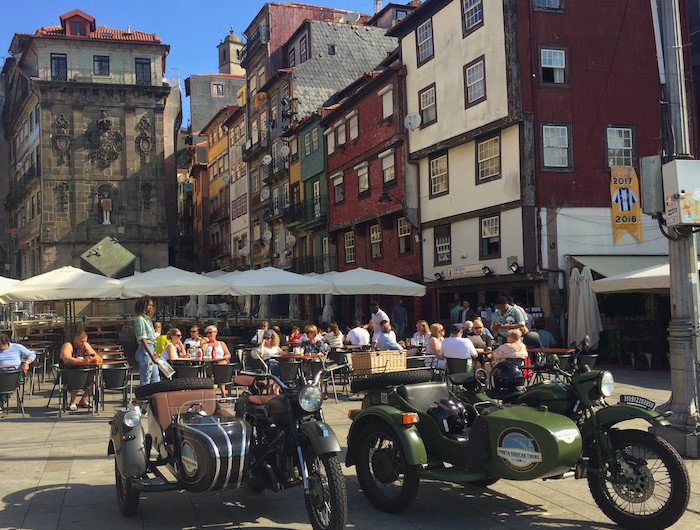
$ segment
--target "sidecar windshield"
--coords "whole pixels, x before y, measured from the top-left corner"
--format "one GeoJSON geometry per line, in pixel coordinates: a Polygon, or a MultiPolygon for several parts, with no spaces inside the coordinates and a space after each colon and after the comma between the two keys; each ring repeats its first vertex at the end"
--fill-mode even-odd
{"type": "Polygon", "coordinates": [[[239,421],[236,415],[235,410],[236,398],[214,399],[197,399],[185,402],[179,409],[177,420],[179,424],[188,425],[223,424],[233,423],[239,421]]]}

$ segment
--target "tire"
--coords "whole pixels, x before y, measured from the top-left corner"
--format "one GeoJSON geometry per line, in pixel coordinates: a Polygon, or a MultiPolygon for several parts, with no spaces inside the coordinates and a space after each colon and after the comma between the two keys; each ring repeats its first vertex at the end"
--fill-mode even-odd
{"type": "Polygon", "coordinates": [[[476,487],[483,488],[489,487],[499,481],[499,479],[497,478],[487,478],[485,479],[478,480],[474,481],[471,481],[470,484],[476,487]]]}
{"type": "MultiPolygon", "coordinates": [[[[588,484],[592,495],[596,503],[606,516],[621,526],[627,528],[642,528],[646,530],[657,530],[667,528],[676,522],[683,514],[689,501],[690,489],[689,477],[682,458],[669,443],[650,433],[638,430],[629,429],[611,432],[611,442],[619,461],[624,461],[637,481],[632,487],[613,485],[603,474],[588,473],[588,484]],[[656,498],[654,503],[662,504],[661,508],[649,514],[635,514],[631,510],[644,507],[643,503],[650,499],[658,491],[663,493],[669,490],[668,499],[663,503],[656,498]],[[660,473],[653,465],[650,470],[648,461],[654,452],[662,465],[666,467],[668,487],[660,487],[659,478],[663,478],[663,469],[660,473]],[[643,460],[639,470],[632,470],[630,460],[621,460],[623,450],[628,457],[638,457],[634,461],[643,460]],[[644,492],[644,483],[639,471],[652,474],[649,489],[644,492]],[[643,450],[642,455],[628,453],[630,448],[638,448],[643,450]],[[630,508],[625,510],[617,503],[622,503],[630,508]],[[634,500],[629,500],[629,495],[635,495],[634,500]],[[643,499],[638,497],[649,495],[643,499]]],[[[591,464],[596,467],[595,458],[591,458],[591,464]]]]}
{"type": "Polygon", "coordinates": [[[191,390],[205,390],[214,388],[214,383],[212,379],[194,378],[188,378],[184,379],[177,379],[158,382],[140,386],[135,389],[134,394],[137,399],[144,399],[156,393],[165,392],[191,390]]]}
{"type": "Polygon", "coordinates": [[[305,458],[308,471],[311,492],[305,495],[305,501],[308,515],[314,530],[340,530],[346,528],[348,512],[346,482],[341,469],[340,461],[335,453],[317,455],[311,446],[310,450],[305,452],[305,458]]]}
{"type": "Polygon", "coordinates": [[[375,508],[390,513],[397,513],[402,511],[412,504],[417,494],[419,483],[419,466],[409,465],[405,460],[401,443],[392,428],[384,423],[374,422],[365,427],[358,435],[356,442],[359,446],[357,454],[357,477],[363,491],[370,502],[375,508]],[[389,486],[401,478],[402,482],[395,491],[390,491],[379,486],[378,483],[389,486]],[[391,444],[391,448],[377,450],[376,446],[385,442],[391,444]],[[392,468],[388,468],[386,457],[390,457],[392,468]],[[378,471],[387,476],[376,478],[376,472],[378,471]],[[386,451],[379,458],[375,458],[381,451],[386,451]],[[395,474],[395,478],[391,483],[388,480],[395,474]],[[374,455],[370,456],[371,449],[375,449],[374,455]]]}
{"type": "Polygon", "coordinates": [[[425,368],[427,369],[421,369],[406,371],[389,372],[364,376],[362,378],[353,380],[351,384],[351,392],[356,393],[362,391],[382,389],[393,386],[431,382],[433,378],[433,369],[425,368]]]}
{"type": "Polygon", "coordinates": [[[128,480],[122,476],[117,466],[115,458],[115,478],[117,497],[118,507],[120,512],[123,516],[128,517],[135,515],[138,511],[139,503],[139,498],[140,492],[132,488],[128,480]]]}

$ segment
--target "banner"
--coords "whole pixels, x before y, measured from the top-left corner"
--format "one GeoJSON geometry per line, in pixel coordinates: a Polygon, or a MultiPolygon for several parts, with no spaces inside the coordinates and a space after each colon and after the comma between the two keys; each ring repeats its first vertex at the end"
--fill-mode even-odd
{"type": "Polygon", "coordinates": [[[643,240],[641,220],[641,210],[639,190],[639,182],[634,167],[614,166],[611,169],[611,180],[610,187],[613,236],[614,242],[617,245],[626,230],[640,242],[643,240]]]}

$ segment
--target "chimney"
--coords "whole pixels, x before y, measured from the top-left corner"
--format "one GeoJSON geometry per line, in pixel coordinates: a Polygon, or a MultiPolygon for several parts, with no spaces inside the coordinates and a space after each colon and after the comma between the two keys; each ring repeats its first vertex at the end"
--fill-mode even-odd
{"type": "Polygon", "coordinates": [[[379,13],[382,9],[382,0],[375,0],[374,4],[374,14],[375,14],[379,13]]]}

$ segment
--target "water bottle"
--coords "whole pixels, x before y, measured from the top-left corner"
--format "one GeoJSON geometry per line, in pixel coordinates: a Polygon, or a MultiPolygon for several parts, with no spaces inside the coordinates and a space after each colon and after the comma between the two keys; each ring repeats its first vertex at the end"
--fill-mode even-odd
{"type": "Polygon", "coordinates": [[[204,354],[204,359],[205,359],[209,360],[212,359],[212,354],[213,350],[211,346],[209,345],[207,345],[204,354]]]}

